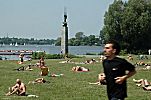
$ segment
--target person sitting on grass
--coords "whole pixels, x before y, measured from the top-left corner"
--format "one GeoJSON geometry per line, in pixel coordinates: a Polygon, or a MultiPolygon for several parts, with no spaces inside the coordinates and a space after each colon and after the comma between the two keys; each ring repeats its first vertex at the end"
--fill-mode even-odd
{"type": "Polygon", "coordinates": [[[84,67],[78,66],[75,67],[74,68],[73,66],[72,71],[76,71],[77,73],[77,71],[86,72],[90,70],[84,67]]]}
{"type": "Polygon", "coordinates": [[[48,75],[49,71],[49,68],[46,66],[44,66],[40,68],[41,70],[40,76],[41,74],[41,76],[45,76],[48,75]]]}
{"type": "Polygon", "coordinates": [[[141,86],[144,90],[151,91],[151,82],[150,82],[146,79],[138,79],[140,80],[133,79],[133,81],[137,83],[136,85],[140,87],[141,86]]]}
{"type": "Polygon", "coordinates": [[[90,83],[92,82],[88,83],[90,84],[103,85],[106,85],[105,74],[104,73],[100,73],[99,75],[98,73],[98,81],[94,83],[90,83]]]}
{"type": "Polygon", "coordinates": [[[42,55],[41,58],[39,60],[35,65],[35,66],[40,67],[46,66],[45,65],[44,57],[42,55]]]}
{"type": "Polygon", "coordinates": [[[39,61],[39,67],[41,67],[45,66],[45,64],[44,57],[42,56],[39,61]]]}
{"type": "Polygon", "coordinates": [[[43,78],[38,78],[33,81],[29,81],[28,84],[32,84],[31,83],[33,84],[40,83],[46,83],[46,80],[43,78]]]}
{"type": "Polygon", "coordinates": [[[19,96],[26,96],[26,87],[24,83],[20,81],[22,80],[18,79],[17,78],[16,83],[14,86],[10,87],[9,88],[9,92],[5,95],[7,96],[14,95],[12,94],[17,94],[19,96]]]}

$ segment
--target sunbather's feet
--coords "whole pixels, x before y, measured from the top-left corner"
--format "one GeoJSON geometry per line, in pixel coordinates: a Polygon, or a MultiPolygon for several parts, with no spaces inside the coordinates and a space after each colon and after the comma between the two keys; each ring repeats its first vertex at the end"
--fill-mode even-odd
{"type": "Polygon", "coordinates": [[[142,85],[140,84],[136,84],[136,86],[140,87],[142,85]]]}
{"type": "Polygon", "coordinates": [[[52,74],[51,76],[53,77],[62,76],[65,74],[52,74]]]}
{"type": "Polygon", "coordinates": [[[7,96],[8,96],[12,95],[9,93],[4,94],[7,96]]]}
{"type": "Polygon", "coordinates": [[[60,76],[63,76],[65,74],[60,74],[60,76]]]}
{"type": "Polygon", "coordinates": [[[30,81],[27,83],[30,84],[34,82],[30,81]]]}
{"type": "Polygon", "coordinates": [[[135,82],[137,82],[137,80],[135,79],[132,80],[135,82]]]}

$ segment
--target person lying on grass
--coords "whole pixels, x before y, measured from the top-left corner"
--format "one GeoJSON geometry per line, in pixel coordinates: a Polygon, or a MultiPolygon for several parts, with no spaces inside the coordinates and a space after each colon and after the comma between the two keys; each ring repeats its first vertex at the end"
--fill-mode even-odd
{"type": "Polygon", "coordinates": [[[142,69],[145,70],[150,70],[151,69],[151,65],[149,64],[145,64],[145,68],[142,69]]]}
{"type": "Polygon", "coordinates": [[[138,79],[140,80],[133,79],[134,82],[138,84],[135,84],[140,87],[141,86],[144,90],[151,91],[151,82],[150,82],[146,79],[138,79]]]}
{"type": "Polygon", "coordinates": [[[73,66],[72,71],[74,71],[79,72],[77,71],[86,72],[90,70],[84,67],[78,66],[74,67],[73,66]]]}
{"type": "Polygon", "coordinates": [[[18,68],[17,68],[13,70],[22,71],[33,71],[33,68],[32,70],[31,65],[26,66],[28,67],[24,66],[22,66],[18,68]]]}
{"type": "Polygon", "coordinates": [[[31,83],[33,84],[40,83],[46,83],[46,80],[43,78],[38,78],[33,81],[29,81],[28,84],[32,84],[31,83]]]}
{"type": "Polygon", "coordinates": [[[90,84],[103,85],[106,85],[105,74],[104,73],[100,73],[99,75],[98,73],[98,81],[94,83],[90,83],[92,82],[88,83],[90,84]]]}
{"type": "Polygon", "coordinates": [[[96,60],[94,59],[90,59],[92,60],[87,60],[86,59],[85,64],[91,64],[96,62],[96,60]]]}
{"type": "Polygon", "coordinates": [[[14,86],[10,87],[9,88],[9,92],[5,94],[7,95],[5,96],[9,96],[15,94],[19,96],[25,96],[26,94],[26,87],[24,83],[20,81],[22,80],[18,79],[17,78],[16,83],[14,86]]]}
{"type": "Polygon", "coordinates": [[[51,74],[48,76],[55,77],[59,77],[65,75],[63,74],[51,74]]]}

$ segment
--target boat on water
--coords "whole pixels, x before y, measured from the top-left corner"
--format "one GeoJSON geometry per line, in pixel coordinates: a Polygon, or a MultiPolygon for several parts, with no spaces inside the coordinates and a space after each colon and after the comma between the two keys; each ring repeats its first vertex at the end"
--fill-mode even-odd
{"type": "Polygon", "coordinates": [[[10,46],[14,45],[12,44],[14,43],[10,43],[10,46]]]}
{"type": "Polygon", "coordinates": [[[0,55],[20,55],[22,53],[25,55],[32,55],[33,53],[33,51],[31,50],[0,50],[0,55]]]}
{"type": "Polygon", "coordinates": [[[17,48],[18,44],[17,41],[15,45],[17,48]]]}

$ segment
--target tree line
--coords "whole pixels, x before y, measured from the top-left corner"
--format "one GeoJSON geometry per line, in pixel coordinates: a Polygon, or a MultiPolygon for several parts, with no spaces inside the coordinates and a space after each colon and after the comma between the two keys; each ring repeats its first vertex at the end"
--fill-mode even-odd
{"type": "MultiPolygon", "coordinates": [[[[55,40],[56,39],[38,39],[40,40],[32,38],[30,39],[20,38],[16,38],[12,37],[14,38],[4,37],[2,38],[0,38],[0,44],[3,45],[3,44],[8,45],[15,45],[17,43],[19,45],[25,45],[23,44],[30,45],[50,45],[61,46],[61,37],[59,37],[55,40]]],[[[93,46],[93,45],[97,46],[101,45],[100,42],[99,37],[94,36],[96,35],[85,36],[83,32],[77,32],[74,38],[70,38],[68,41],[69,46],[93,46]]]]}
{"type": "MultiPolygon", "coordinates": [[[[100,46],[101,44],[100,38],[98,35],[98,37],[94,35],[90,35],[88,36],[84,35],[84,32],[77,32],[75,35],[75,37],[69,39],[68,41],[68,45],[71,46],[100,46]]],[[[57,37],[56,44],[57,46],[61,45],[61,37],[59,37],[58,39],[57,37]]]]}
{"type": "Polygon", "coordinates": [[[3,45],[3,44],[8,45],[15,45],[17,43],[19,45],[25,45],[23,44],[29,45],[33,45],[37,44],[38,45],[43,45],[45,44],[48,45],[46,44],[51,45],[55,43],[55,40],[54,39],[48,40],[50,39],[38,39],[40,40],[32,38],[30,39],[20,38],[16,38],[12,37],[14,38],[4,37],[2,38],[0,38],[0,44],[3,45]]]}

